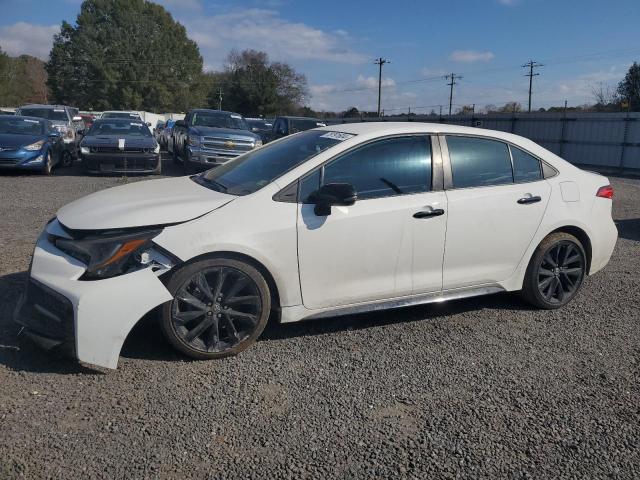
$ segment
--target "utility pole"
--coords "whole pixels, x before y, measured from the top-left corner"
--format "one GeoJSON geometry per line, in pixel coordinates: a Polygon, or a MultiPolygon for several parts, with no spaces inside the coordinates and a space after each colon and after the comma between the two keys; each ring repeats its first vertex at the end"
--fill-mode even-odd
{"type": "Polygon", "coordinates": [[[531,111],[532,85],[532,81],[534,76],[541,75],[538,73],[534,73],[534,68],[540,67],[544,66],[544,65],[532,60],[522,66],[522,68],[529,68],[529,73],[524,75],[529,77],[529,84],[528,107],[528,113],[532,112],[531,111]]]}
{"type": "Polygon", "coordinates": [[[452,73],[450,75],[446,75],[444,79],[451,79],[450,83],[446,84],[450,86],[449,111],[449,115],[453,114],[452,113],[452,108],[453,90],[453,86],[457,84],[455,81],[456,79],[460,79],[463,77],[452,73]]]}
{"type": "Polygon", "coordinates": [[[381,86],[382,70],[382,66],[387,63],[390,63],[390,61],[381,57],[377,58],[374,63],[375,65],[376,63],[379,67],[379,71],[378,92],[378,106],[377,110],[378,116],[379,118],[381,115],[381,86]]]}
{"type": "Polygon", "coordinates": [[[223,92],[221,87],[220,87],[218,92],[219,106],[219,110],[222,110],[222,104],[223,92]]]}

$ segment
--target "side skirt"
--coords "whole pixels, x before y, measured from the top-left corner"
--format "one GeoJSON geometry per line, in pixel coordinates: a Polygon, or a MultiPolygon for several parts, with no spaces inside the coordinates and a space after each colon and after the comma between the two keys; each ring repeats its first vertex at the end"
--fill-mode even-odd
{"type": "Polygon", "coordinates": [[[388,300],[366,303],[354,304],[330,309],[315,313],[311,310],[307,309],[302,306],[294,307],[286,307],[282,308],[282,313],[281,322],[286,323],[304,320],[310,320],[384,310],[454,300],[497,293],[507,291],[500,286],[494,285],[487,285],[485,286],[452,290],[441,292],[436,292],[406,297],[401,297],[388,300]]]}

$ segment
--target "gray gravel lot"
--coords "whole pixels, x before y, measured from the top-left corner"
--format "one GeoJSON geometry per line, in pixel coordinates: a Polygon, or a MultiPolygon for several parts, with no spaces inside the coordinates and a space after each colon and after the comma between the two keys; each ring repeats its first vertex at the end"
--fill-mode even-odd
{"type": "Polygon", "coordinates": [[[534,311],[513,295],[501,295],[379,313],[267,328],[262,340],[238,357],[212,362],[189,361],[172,352],[151,320],[138,326],[127,341],[117,371],[97,372],[70,361],[52,358],[18,336],[10,317],[23,282],[36,235],[60,206],[87,193],[121,183],[120,178],[85,177],[75,168],[59,170],[53,178],[16,174],[0,174],[0,479],[11,478],[326,478],[640,478],[640,285],[640,180],[612,178],[616,191],[613,212],[621,233],[613,258],[604,271],[588,279],[577,299],[559,312],[534,311]]]}

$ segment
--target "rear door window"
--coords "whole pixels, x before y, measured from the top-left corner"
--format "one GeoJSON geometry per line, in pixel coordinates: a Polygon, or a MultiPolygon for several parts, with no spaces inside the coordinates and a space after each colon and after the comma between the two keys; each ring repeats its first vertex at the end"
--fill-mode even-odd
{"type": "Polygon", "coordinates": [[[453,187],[460,188],[489,186],[513,183],[513,175],[510,155],[508,145],[499,141],[474,137],[454,136],[446,136],[451,166],[453,187]]]}
{"type": "Polygon", "coordinates": [[[515,182],[526,182],[540,180],[542,179],[541,164],[539,160],[535,157],[514,146],[510,146],[513,162],[514,178],[515,182]]]}

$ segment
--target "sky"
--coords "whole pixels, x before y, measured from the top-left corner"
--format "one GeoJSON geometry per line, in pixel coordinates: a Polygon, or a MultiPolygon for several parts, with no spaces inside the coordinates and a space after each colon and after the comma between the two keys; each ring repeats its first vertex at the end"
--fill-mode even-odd
{"type": "MultiPolygon", "coordinates": [[[[188,34],[199,46],[206,70],[221,70],[229,50],[251,48],[266,51],[272,60],[287,62],[307,77],[310,92],[304,103],[317,110],[341,111],[353,106],[361,110],[376,110],[378,66],[373,63],[379,56],[391,61],[383,67],[382,108],[388,113],[439,111],[439,105],[448,111],[449,89],[445,75],[452,73],[462,76],[454,87],[454,106],[476,104],[479,110],[487,104],[501,105],[515,100],[526,107],[529,80],[522,65],[531,60],[543,63],[534,79],[533,108],[562,105],[566,99],[570,106],[593,102],[592,89],[601,83],[615,88],[633,61],[640,61],[640,0],[394,0],[158,0],[187,30],[188,34]]],[[[0,47],[11,55],[30,54],[46,60],[55,34],[63,19],[73,23],[80,8],[81,0],[0,0],[0,47]]]]}

